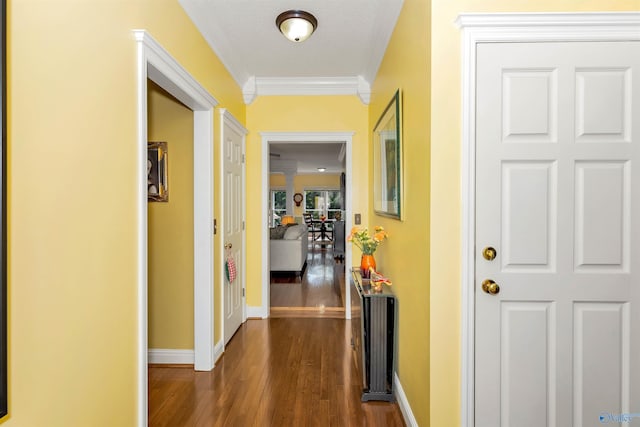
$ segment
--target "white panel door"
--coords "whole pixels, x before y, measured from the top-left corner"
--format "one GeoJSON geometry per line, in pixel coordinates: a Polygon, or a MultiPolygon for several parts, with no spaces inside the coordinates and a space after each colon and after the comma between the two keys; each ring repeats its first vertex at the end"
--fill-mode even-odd
{"type": "Polygon", "coordinates": [[[640,43],[575,43],[479,43],[477,52],[476,109],[476,303],[475,418],[477,427],[600,426],[624,413],[640,414],[640,43]],[[495,248],[495,259],[483,253],[486,247],[495,248]]]}
{"type": "Polygon", "coordinates": [[[243,268],[244,262],[243,258],[244,212],[244,174],[243,170],[245,137],[239,130],[223,116],[222,131],[223,157],[223,222],[224,260],[230,257],[234,260],[237,275],[233,281],[229,281],[226,273],[223,282],[223,290],[224,340],[225,344],[229,341],[244,320],[244,310],[245,300],[243,292],[244,273],[243,268]]]}

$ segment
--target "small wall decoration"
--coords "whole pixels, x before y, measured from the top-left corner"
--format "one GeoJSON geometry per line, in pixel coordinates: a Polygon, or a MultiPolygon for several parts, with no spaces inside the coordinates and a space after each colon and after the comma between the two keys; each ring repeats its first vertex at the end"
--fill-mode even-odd
{"type": "Polygon", "coordinates": [[[374,211],[378,214],[398,219],[402,219],[402,149],[401,136],[402,132],[401,125],[401,95],[399,89],[393,97],[381,116],[373,130],[374,183],[374,211]]]}
{"type": "Polygon", "coordinates": [[[6,67],[7,51],[7,0],[0,0],[0,91],[2,95],[2,100],[0,106],[1,134],[0,159],[0,244],[0,418],[8,413],[8,376],[7,371],[8,351],[7,328],[7,89],[6,67]]]}
{"type": "Polygon", "coordinates": [[[300,193],[296,193],[293,195],[293,199],[297,207],[299,207],[300,206],[302,201],[303,201],[303,195],[300,193]]]}
{"type": "Polygon", "coordinates": [[[147,176],[148,194],[148,201],[157,202],[168,202],[168,155],[166,142],[148,142],[147,176]]]}

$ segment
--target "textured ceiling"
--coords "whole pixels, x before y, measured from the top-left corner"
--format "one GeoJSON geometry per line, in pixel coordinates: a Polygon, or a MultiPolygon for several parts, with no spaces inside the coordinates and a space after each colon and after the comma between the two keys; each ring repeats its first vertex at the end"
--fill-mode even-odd
{"type": "Polygon", "coordinates": [[[404,0],[179,0],[186,12],[237,82],[243,89],[258,79],[265,78],[290,79],[299,78],[360,78],[360,84],[370,85],[374,79],[401,9],[404,0]],[[276,29],[275,20],[280,13],[290,9],[301,9],[312,13],[318,20],[317,30],[309,39],[301,43],[290,42],[276,29]]]}
{"type": "MultiPolygon", "coordinates": [[[[245,102],[250,103],[256,96],[266,94],[358,94],[364,103],[368,103],[370,85],[374,80],[403,4],[403,0],[179,0],[181,5],[217,55],[243,90],[245,102]],[[314,34],[303,43],[294,43],[286,39],[275,26],[275,18],[288,9],[300,9],[311,13],[318,19],[318,26],[314,34]]],[[[317,167],[327,167],[327,173],[344,172],[344,153],[339,153],[344,144],[272,144],[269,152],[280,155],[269,156],[272,169],[296,169],[298,173],[318,173],[317,167]]]]}
{"type": "Polygon", "coordinates": [[[323,167],[327,169],[324,173],[339,173],[345,171],[345,144],[331,143],[269,143],[270,163],[270,172],[283,172],[295,170],[298,173],[319,173],[318,167],[323,167]]]}

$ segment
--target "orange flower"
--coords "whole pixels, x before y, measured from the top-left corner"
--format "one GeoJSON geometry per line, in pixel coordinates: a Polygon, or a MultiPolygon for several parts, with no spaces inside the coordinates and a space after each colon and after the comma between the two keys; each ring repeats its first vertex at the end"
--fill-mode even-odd
{"type": "Polygon", "coordinates": [[[374,241],[378,242],[382,242],[387,236],[386,232],[382,231],[380,231],[373,235],[373,237],[374,241]]]}
{"type": "Polygon", "coordinates": [[[388,235],[381,226],[376,226],[374,229],[375,233],[372,237],[367,229],[361,229],[357,227],[353,227],[350,234],[347,238],[348,241],[354,244],[361,249],[362,253],[370,255],[376,251],[378,245],[382,243],[382,241],[388,237],[388,235]]]}

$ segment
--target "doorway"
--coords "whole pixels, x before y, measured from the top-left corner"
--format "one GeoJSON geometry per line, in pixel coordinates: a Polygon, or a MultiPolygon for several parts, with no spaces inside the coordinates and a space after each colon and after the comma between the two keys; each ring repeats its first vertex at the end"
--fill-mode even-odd
{"type": "Polygon", "coordinates": [[[222,296],[222,306],[221,319],[223,335],[222,345],[225,346],[246,319],[245,273],[246,259],[246,238],[245,223],[246,213],[245,204],[246,196],[245,179],[246,171],[245,162],[246,136],[248,132],[226,109],[222,108],[219,111],[221,125],[220,152],[222,160],[221,177],[221,185],[223,189],[221,200],[221,216],[220,227],[222,252],[224,256],[225,268],[221,270],[222,296]]]}
{"type": "MultiPolygon", "coordinates": [[[[302,144],[306,143],[315,144],[319,143],[328,144],[345,144],[345,177],[346,185],[345,189],[346,195],[343,207],[345,214],[345,229],[349,230],[351,226],[352,209],[350,200],[351,188],[351,171],[352,133],[336,132],[286,132],[280,133],[262,132],[262,180],[263,184],[262,195],[262,206],[270,206],[269,165],[270,158],[269,153],[270,144],[302,144]]],[[[271,277],[269,265],[269,226],[266,211],[264,217],[262,235],[263,256],[262,263],[262,294],[261,317],[268,317],[270,313],[270,305],[271,297],[270,293],[271,277]]],[[[349,247],[346,247],[344,265],[351,265],[351,252],[349,247]]],[[[345,308],[350,305],[350,294],[345,291],[344,304],[345,308]]],[[[344,318],[350,318],[349,310],[344,310],[344,318]]]]}
{"type": "Polygon", "coordinates": [[[137,235],[137,333],[138,337],[137,420],[140,427],[147,425],[148,411],[148,336],[148,266],[147,159],[147,81],[151,80],[193,111],[194,194],[199,196],[194,198],[194,365],[196,370],[212,370],[214,365],[213,342],[213,273],[213,150],[213,109],[217,102],[167,51],[144,30],[134,30],[133,34],[137,44],[137,117],[138,129],[136,146],[137,158],[137,198],[138,202],[136,223],[137,235]]]}
{"type": "Polygon", "coordinates": [[[629,84],[640,77],[640,34],[635,27],[626,24],[625,14],[592,14],[504,15],[460,16],[464,44],[463,198],[462,421],[464,426],[511,424],[534,425],[600,425],[631,411],[640,401],[640,372],[632,360],[637,360],[640,335],[634,326],[640,321],[638,273],[629,256],[639,244],[637,216],[630,214],[639,204],[638,178],[631,165],[640,160],[636,141],[631,140],[640,123],[630,115],[632,105],[640,103],[640,92],[629,84]]]}

